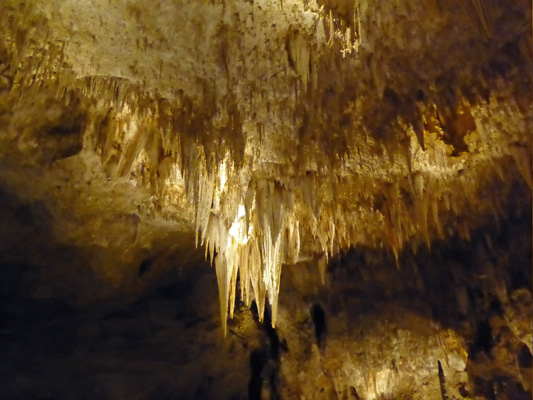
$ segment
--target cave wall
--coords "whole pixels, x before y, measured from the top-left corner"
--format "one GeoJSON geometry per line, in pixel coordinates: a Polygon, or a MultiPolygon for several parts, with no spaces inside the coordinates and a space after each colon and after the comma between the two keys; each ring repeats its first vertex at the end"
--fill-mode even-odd
{"type": "MultiPolygon", "coordinates": [[[[405,251],[397,261],[392,253],[369,249],[351,250],[329,260],[311,260],[284,267],[277,329],[271,327],[269,308],[262,323],[254,302],[251,309],[238,297],[234,318],[229,320],[226,338],[223,334],[216,293],[217,284],[213,269],[199,257],[191,267],[177,270],[173,266],[182,255],[178,252],[163,255],[158,262],[166,265],[166,274],[147,284],[149,288],[127,299],[124,295],[82,307],[69,304],[69,297],[42,294],[43,280],[35,277],[33,266],[2,263],[0,359],[3,395],[11,399],[94,399],[304,399],[526,399],[531,397],[532,348],[531,243],[531,215],[526,213],[499,225],[474,232],[469,242],[457,237],[417,252],[405,251]]],[[[55,254],[58,261],[68,258],[67,252],[55,254]]],[[[136,279],[150,281],[146,274],[136,279]]]]}
{"type": "Polygon", "coordinates": [[[493,0],[355,1],[268,0],[186,1],[33,1],[4,0],[0,5],[0,210],[1,384],[6,398],[192,399],[196,398],[519,399],[531,396],[531,294],[532,71],[531,3],[525,0],[504,4],[493,0]]]}

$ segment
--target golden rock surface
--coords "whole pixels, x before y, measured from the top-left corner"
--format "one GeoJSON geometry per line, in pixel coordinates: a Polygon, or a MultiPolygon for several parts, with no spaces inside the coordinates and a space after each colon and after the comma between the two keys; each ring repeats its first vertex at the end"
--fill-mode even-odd
{"type": "MultiPolygon", "coordinates": [[[[490,0],[372,0],[157,0],[151,1],[3,0],[0,6],[0,188],[15,218],[5,220],[0,248],[13,263],[25,259],[55,280],[67,270],[58,290],[80,305],[142,293],[169,270],[168,259],[183,267],[198,261],[195,244],[215,266],[224,333],[238,298],[248,306],[255,300],[261,321],[268,303],[273,327],[277,324],[282,269],[319,259],[316,284],[323,284],[330,261],[351,249],[383,252],[401,268],[404,256],[456,238],[469,242],[473,235],[531,215],[533,103],[532,13],[529,0],[506,3],[490,0]],[[19,243],[8,230],[27,236],[26,215],[38,228],[28,243],[19,243]],[[80,276],[90,276],[98,282],[93,286],[79,285],[80,276]],[[61,251],[72,255],[58,260],[61,251]]],[[[373,369],[357,378],[369,387],[385,369],[373,369]]],[[[59,287],[53,283],[39,289],[44,298],[59,287]]],[[[448,339],[453,347],[462,340],[450,333],[448,339]]],[[[462,349],[454,362],[466,365],[462,349]]],[[[374,386],[373,395],[386,392],[374,386]]]]}

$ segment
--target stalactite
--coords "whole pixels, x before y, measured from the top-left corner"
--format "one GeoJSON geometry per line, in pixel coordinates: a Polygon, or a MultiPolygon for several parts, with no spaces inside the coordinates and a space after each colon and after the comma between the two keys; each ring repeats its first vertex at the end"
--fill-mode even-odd
{"type": "Polygon", "coordinates": [[[480,0],[470,0],[465,3],[465,7],[469,16],[474,24],[481,34],[487,35],[485,36],[491,39],[492,33],[491,24],[490,24],[485,6],[484,1],[480,0]]]}
{"type": "Polygon", "coordinates": [[[328,46],[331,47],[333,46],[334,34],[334,27],[332,14],[332,10],[330,8],[329,13],[329,35],[328,46]]]}
{"type": "Polygon", "coordinates": [[[304,91],[306,93],[308,84],[309,79],[310,59],[310,50],[308,41],[299,33],[289,39],[289,50],[291,58],[293,61],[295,69],[301,79],[304,91]]]}
{"type": "Polygon", "coordinates": [[[532,160],[531,147],[530,143],[529,148],[517,147],[511,147],[511,154],[519,172],[526,183],[531,190],[532,186],[533,163],[532,160]]]}

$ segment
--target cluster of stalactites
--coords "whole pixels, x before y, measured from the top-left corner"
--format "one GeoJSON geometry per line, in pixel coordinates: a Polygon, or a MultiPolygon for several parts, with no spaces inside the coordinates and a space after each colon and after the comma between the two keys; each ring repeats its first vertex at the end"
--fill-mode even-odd
{"type": "MultiPolygon", "coordinates": [[[[70,97],[81,98],[91,114],[84,127],[84,140],[87,148],[94,149],[102,158],[103,165],[109,175],[128,178],[138,160],[147,166],[143,171],[155,169],[168,185],[184,185],[189,200],[194,207],[194,220],[198,245],[202,244],[216,269],[219,289],[222,323],[225,331],[227,318],[233,316],[239,277],[241,299],[248,305],[255,300],[262,320],[267,298],[272,309],[272,325],[276,322],[281,266],[284,260],[296,263],[299,252],[299,224],[294,213],[294,198],[292,192],[269,180],[255,181],[251,184],[236,181],[240,175],[234,168],[234,157],[228,156],[222,164],[209,164],[203,147],[195,141],[184,140],[176,131],[180,121],[167,115],[167,110],[161,101],[144,95],[126,79],[103,77],[91,77],[80,79],[69,73],[59,74],[58,78],[50,74],[61,60],[61,49],[51,46],[54,51],[43,53],[46,58],[42,68],[36,68],[28,59],[28,66],[22,68],[16,83],[21,86],[47,85],[59,100],[67,102],[70,97]],[[23,81],[28,75],[23,72],[34,69],[31,80],[23,81]],[[175,164],[175,168],[165,168],[167,158],[175,164]],[[160,161],[161,149],[166,156],[160,161]],[[178,183],[182,175],[185,181],[178,183]]],[[[299,66],[308,63],[308,54],[297,46],[296,51],[299,66]]],[[[305,70],[302,66],[302,80],[306,84],[305,70]]]]}
{"type": "MultiPolygon", "coordinates": [[[[363,169],[359,171],[350,159],[345,174],[342,168],[334,172],[308,172],[299,176],[278,176],[278,181],[253,176],[253,166],[248,166],[241,170],[234,167],[230,155],[222,163],[207,165],[203,151],[197,149],[194,165],[186,164],[187,192],[196,209],[196,229],[199,243],[206,247],[206,254],[215,265],[218,279],[222,322],[225,330],[227,317],[232,317],[239,288],[241,300],[248,305],[254,300],[262,317],[267,298],[272,308],[272,323],[276,323],[276,316],[282,263],[297,263],[300,252],[300,237],[315,238],[314,250],[325,255],[319,268],[323,276],[328,255],[358,243],[391,250],[397,257],[407,244],[415,248],[424,241],[428,247],[435,238],[444,239],[454,232],[467,241],[470,236],[470,222],[467,209],[484,216],[494,215],[496,221],[506,213],[501,203],[510,189],[502,189],[502,198],[496,198],[472,210],[468,199],[477,198],[489,183],[478,179],[477,168],[486,168],[505,181],[506,176],[499,162],[489,165],[478,156],[477,164],[472,163],[470,172],[466,167],[470,164],[467,156],[451,157],[451,147],[440,140],[435,132],[421,132],[425,135],[426,151],[420,149],[415,133],[411,131],[410,161],[397,174],[406,174],[406,178],[394,180],[380,179],[363,169]]],[[[479,135],[485,153],[496,133],[484,132],[481,119],[475,119],[478,129],[472,132],[468,140],[472,150],[479,135]]],[[[530,186],[531,178],[525,167],[530,159],[525,152],[511,147],[509,151],[515,159],[518,168],[530,186]]],[[[369,156],[365,163],[379,166],[380,158],[369,156]]],[[[402,156],[395,153],[391,157],[399,162],[402,156]]],[[[190,149],[184,153],[196,154],[190,149]]]]}
{"type": "MultiPolygon", "coordinates": [[[[222,324],[225,332],[227,318],[233,316],[237,293],[240,286],[240,299],[248,306],[255,300],[261,320],[263,316],[267,298],[270,305],[272,314],[272,325],[276,323],[277,307],[282,263],[286,261],[293,263],[297,261],[300,247],[299,223],[295,215],[293,192],[282,187],[279,183],[266,179],[254,180],[241,186],[235,181],[241,179],[230,164],[229,159],[215,167],[214,173],[207,170],[201,161],[195,175],[198,185],[189,192],[191,200],[195,202],[196,208],[195,220],[198,244],[205,246],[206,255],[215,265],[218,282],[222,324]]],[[[204,159],[200,154],[198,160],[204,159]]]]}

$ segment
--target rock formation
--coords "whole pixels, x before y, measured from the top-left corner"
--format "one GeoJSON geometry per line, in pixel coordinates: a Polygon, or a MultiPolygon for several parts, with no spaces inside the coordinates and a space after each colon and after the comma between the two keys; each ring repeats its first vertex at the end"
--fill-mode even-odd
{"type": "Polygon", "coordinates": [[[533,104],[533,44],[532,5],[526,0],[504,4],[495,0],[200,0],[36,1],[3,0],[0,6],[0,296],[3,300],[0,329],[2,385],[7,398],[272,399],[525,399],[532,395],[531,213],[533,104]]]}

